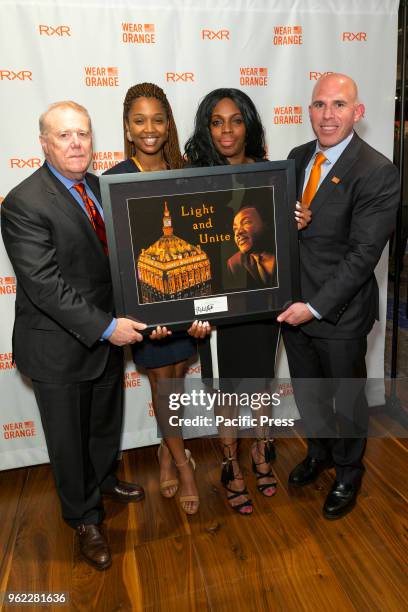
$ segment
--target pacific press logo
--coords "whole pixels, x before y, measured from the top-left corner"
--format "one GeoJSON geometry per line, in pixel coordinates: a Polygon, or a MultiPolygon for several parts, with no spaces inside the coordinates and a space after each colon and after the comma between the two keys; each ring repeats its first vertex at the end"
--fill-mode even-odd
{"type": "Polygon", "coordinates": [[[117,151],[94,151],[92,156],[92,160],[91,165],[93,171],[98,172],[102,172],[111,168],[124,159],[124,155],[123,152],[117,151]]]}
{"type": "Polygon", "coordinates": [[[40,24],[38,26],[39,34],[40,36],[55,37],[71,37],[71,28],[66,25],[61,25],[55,26],[40,24]]]}
{"type": "Polygon", "coordinates": [[[283,26],[274,26],[273,44],[277,46],[296,45],[303,45],[303,33],[302,26],[297,25],[289,26],[287,25],[283,26]]]}
{"type": "Polygon", "coordinates": [[[240,86],[268,86],[268,68],[264,67],[240,67],[240,86]]]}
{"type": "Polygon", "coordinates": [[[31,81],[34,79],[32,78],[33,74],[32,71],[24,69],[19,70],[15,70],[0,68],[0,81],[31,81]]]}
{"type": "Polygon", "coordinates": [[[124,377],[124,387],[125,389],[129,388],[133,388],[140,387],[141,385],[141,377],[138,371],[134,370],[130,371],[125,372],[124,377]]]}
{"type": "Polygon", "coordinates": [[[122,22],[122,42],[129,44],[156,44],[156,29],[155,24],[149,23],[144,23],[122,22]]]}
{"type": "Polygon", "coordinates": [[[35,422],[31,420],[27,421],[17,422],[3,423],[3,436],[6,440],[19,438],[34,437],[36,434],[36,429],[35,422]]]}
{"type": "Polygon", "coordinates": [[[274,106],[274,125],[284,125],[303,124],[303,113],[302,106],[274,106]]]}
{"type": "Polygon", "coordinates": [[[16,277],[14,276],[4,276],[0,277],[0,296],[3,295],[11,295],[16,294],[16,277]]]}
{"type": "Polygon", "coordinates": [[[89,66],[84,66],[84,82],[87,87],[115,87],[119,86],[119,71],[117,67],[89,66]]]}

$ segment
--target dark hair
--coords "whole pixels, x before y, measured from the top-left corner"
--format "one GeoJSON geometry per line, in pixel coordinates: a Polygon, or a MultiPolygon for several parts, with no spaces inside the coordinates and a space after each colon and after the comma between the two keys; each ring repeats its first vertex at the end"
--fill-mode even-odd
{"type": "Polygon", "coordinates": [[[123,105],[123,118],[124,144],[125,156],[129,158],[135,155],[135,149],[134,144],[127,139],[127,130],[126,123],[128,123],[128,117],[133,101],[140,97],[153,97],[160,101],[167,116],[169,126],[168,133],[168,139],[163,148],[163,153],[165,161],[171,169],[180,168],[184,165],[180,150],[177,131],[171,107],[169,102],[163,90],[155,84],[145,82],[134,85],[127,91],[123,105]]]}
{"type": "Polygon", "coordinates": [[[196,112],[194,132],[185,145],[185,155],[189,163],[195,166],[205,166],[224,165],[229,163],[226,157],[219,153],[216,149],[211,138],[210,127],[211,118],[214,108],[219,101],[225,98],[231,99],[238,107],[242,115],[246,130],[245,155],[252,158],[264,158],[266,154],[264,129],[259,115],[254,104],[247,94],[237,89],[231,88],[220,88],[210,92],[202,99],[196,112]]]}
{"type": "Polygon", "coordinates": [[[241,212],[246,209],[251,208],[255,209],[258,213],[259,216],[265,225],[270,228],[274,228],[274,212],[271,206],[270,202],[258,201],[253,202],[248,198],[244,198],[244,200],[235,214],[234,212],[234,218],[241,212]]]}

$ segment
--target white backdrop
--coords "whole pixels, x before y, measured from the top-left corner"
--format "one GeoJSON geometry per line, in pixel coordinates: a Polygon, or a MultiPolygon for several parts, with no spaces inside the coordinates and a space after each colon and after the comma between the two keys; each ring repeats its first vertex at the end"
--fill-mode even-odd
{"type": "MultiPolygon", "coordinates": [[[[127,89],[136,82],[151,81],[164,88],[172,105],[182,145],[190,134],[198,101],[210,90],[220,86],[241,88],[253,98],[265,125],[270,159],[284,159],[292,147],[313,138],[307,111],[311,90],[319,75],[325,72],[341,71],[353,76],[359,84],[361,100],[366,104],[366,117],[358,128],[360,135],[387,156],[392,158],[397,36],[398,0],[191,0],[127,0],[120,1],[0,0],[0,129],[2,144],[0,152],[0,197],[42,164],[37,118],[50,102],[71,98],[87,107],[93,120],[95,152],[91,170],[98,174],[122,158],[122,102],[127,89]]],[[[0,469],[46,462],[48,458],[34,397],[28,384],[11,365],[11,333],[14,315],[15,276],[1,243],[0,253],[0,469]]],[[[146,445],[157,441],[147,379],[136,371],[132,362],[128,361],[124,384],[126,388],[126,407],[123,441],[124,448],[146,445]]],[[[381,294],[381,321],[369,336],[368,376],[383,377],[386,287],[386,259],[384,255],[377,270],[381,294]]],[[[369,399],[371,404],[383,401],[383,391],[380,385],[369,399]]],[[[287,365],[281,355],[279,370],[281,376],[287,375],[287,365]]],[[[190,368],[189,376],[200,376],[199,363],[190,368]]]]}

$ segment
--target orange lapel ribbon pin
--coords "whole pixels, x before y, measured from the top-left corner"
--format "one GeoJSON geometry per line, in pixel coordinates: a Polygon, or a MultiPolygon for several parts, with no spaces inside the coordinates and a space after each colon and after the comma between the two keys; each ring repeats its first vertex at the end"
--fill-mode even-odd
{"type": "Polygon", "coordinates": [[[340,178],[339,178],[335,176],[333,178],[332,176],[331,182],[336,183],[334,184],[338,184],[340,182],[340,178]]]}

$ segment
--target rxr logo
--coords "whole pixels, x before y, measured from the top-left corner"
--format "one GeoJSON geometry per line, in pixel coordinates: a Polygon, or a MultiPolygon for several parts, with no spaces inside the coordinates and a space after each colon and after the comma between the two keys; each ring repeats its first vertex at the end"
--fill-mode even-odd
{"type": "Polygon", "coordinates": [[[26,160],[18,158],[12,158],[8,161],[10,162],[10,167],[13,168],[22,168],[26,167],[31,168],[39,168],[41,165],[41,159],[39,158],[31,158],[26,160]]]}
{"type": "Polygon", "coordinates": [[[202,39],[215,40],[215,39],[220,40],[230,40],[230,34],[229,30],[221,30],[216,32],[208,29],[203,29],[201,32],[202,39]]]}
{"type": "Polygon", "coordinates": [[[39,34],[43,36],[53,36],[55,35],[60,37],[67,36],[71,36],[70,31],[70,27],[64,25],[60,25],[55,27],[46,25],[39,25],[39,34]]]}
{"type": "Polygon", "coordinates": [[[190,72],[176,73],[178,72],[167,72],[166,75],[166,81],[169,82],[176,82],[180,81],[185,82],[191,81],[189,82],[194,82],[194,73],[190,72]]]}
{"type": "Polygon", "coordinates": [[[345,41],[352,41],[356,40],[357,41],[367,41],[367,33],[365,32],[360,32],[356,33],[350,32],[343,32],[342,36],[342,40],[345,41]]]}
{"type": "Polygon", "coordinates": [[[317,80],[321,77],[333,73],[332,71],[324,72],[310,71],[309,74],[309,80],[317,80]]]}
{"type": "Polygon", "coordinates": [[[9,70],[0,70],[0,80],[9,80],[11,81],[16,79],[21,81],[28,80],[32,81],[32,72],[27,70],[22,70],[18,72],[16,72],[9,70]]]}

